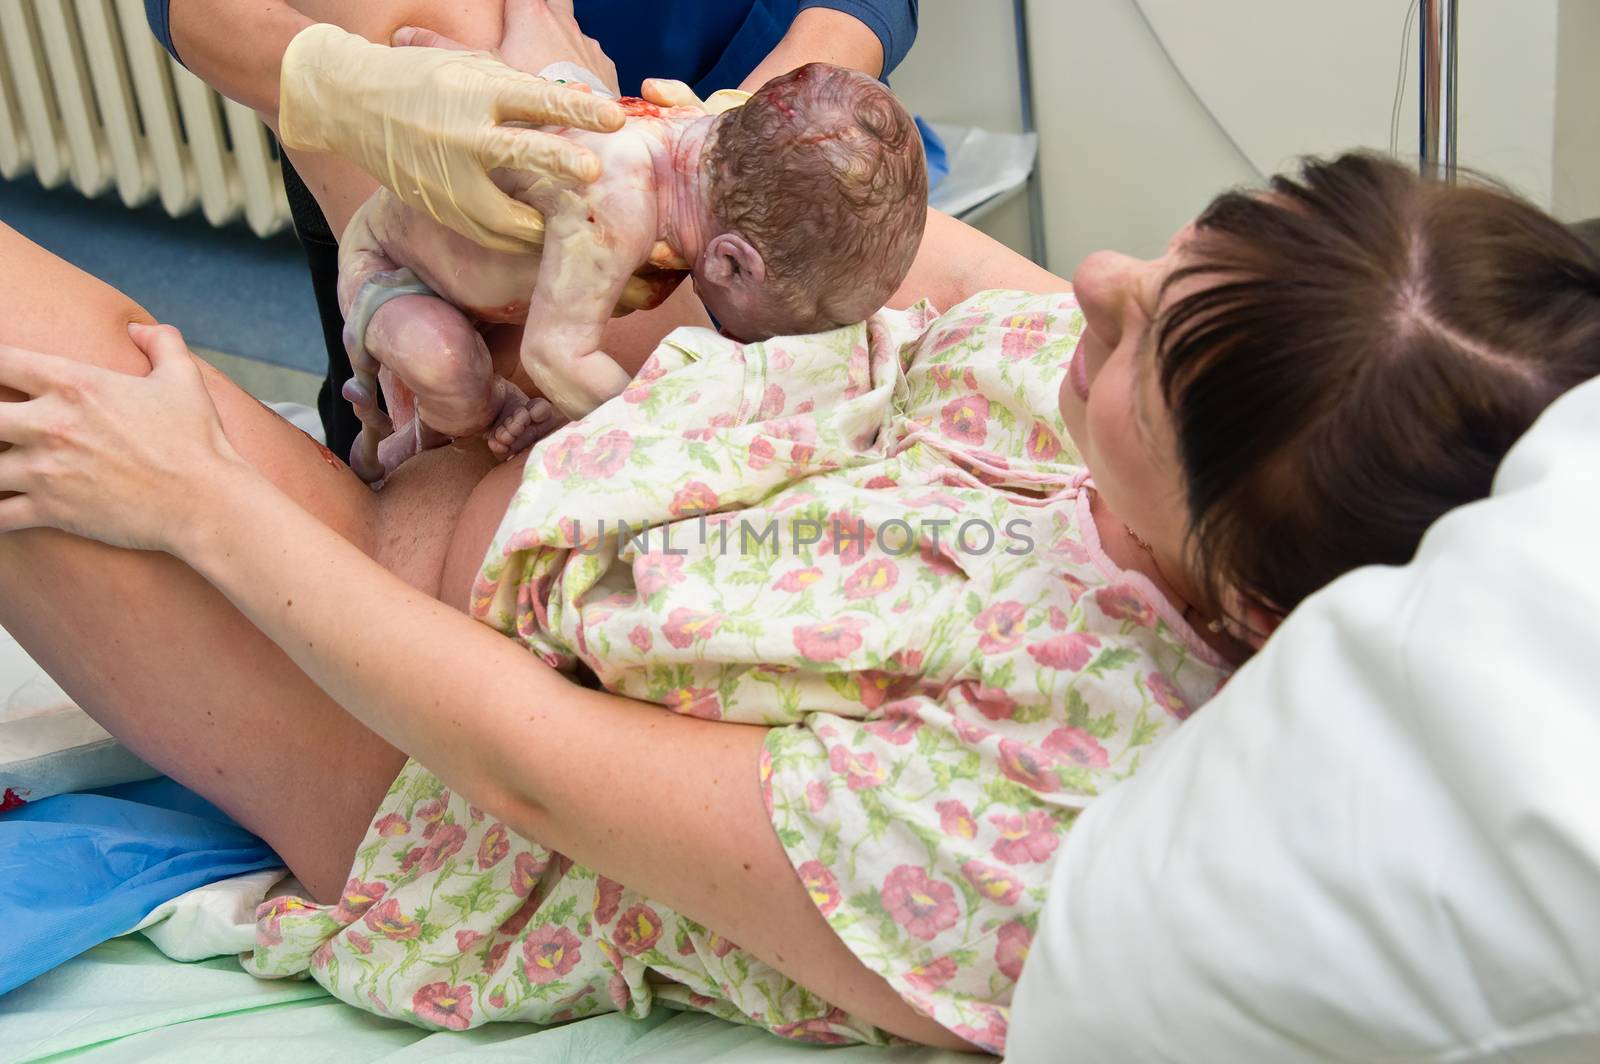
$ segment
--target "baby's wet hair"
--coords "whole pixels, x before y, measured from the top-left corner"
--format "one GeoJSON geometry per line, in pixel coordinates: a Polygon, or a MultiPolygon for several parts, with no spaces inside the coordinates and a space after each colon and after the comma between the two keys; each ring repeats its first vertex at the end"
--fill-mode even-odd
{"type": "Polygon", "coordinates": [[[744,105],[720,116],[709,151],[711,210],[722,229],[740,234],[763,256],[770,282],[791,311],[788,332],[813,332],[863,320],[884,305],[908,273],[919,247],[927,213],[927,171],[919,134],[912,116],[885,85],[858,71],[814,62],[769,82],[744,105]]]}

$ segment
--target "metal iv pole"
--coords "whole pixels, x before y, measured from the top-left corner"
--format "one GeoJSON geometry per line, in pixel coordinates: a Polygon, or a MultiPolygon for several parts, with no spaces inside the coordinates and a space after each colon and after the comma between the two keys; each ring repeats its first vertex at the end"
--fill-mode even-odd
{"type": "Polygon", "coordinates": [[[1455,182],[1457,160],[1457,74],[1458,0],[1420,0],[1419,63],[1421,78],[1420,94],[1420,165],[1422,174],[1448,182],[1455,182]]]}
{"type": "MultiPolygon", "coordinates": [[[[1013,0],[1013,11],[1021,103],[1021,116],[1024,133],[1036,133],[1026,0],[1013,0]]],[[[1036,154],[1034,167],[1028,179],[1031,257],[1034,262],[1043,266],[1047,258],[1041,181],[1036,154]]]]}

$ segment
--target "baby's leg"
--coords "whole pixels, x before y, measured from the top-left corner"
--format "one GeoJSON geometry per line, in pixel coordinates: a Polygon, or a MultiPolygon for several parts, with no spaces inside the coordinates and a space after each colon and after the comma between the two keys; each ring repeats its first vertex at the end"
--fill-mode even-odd
{"type": "Polygon", "coordinates": [[[399,266],[377,240],[371,223],[378,211],[402,209],[392,198],[381,192],[360,209],[346,234],[341,249],[339,297],[346,318],[345,339],[355,376],[344,391],[364,425],[350,457],[351,466],[369,484],[381,480],[417,451],[441,444],[449,439],[486,433],[497,456],[509,457],[508,445],[530,446],[551,413],[548,404],[535,402],[496,375],[488,348],[471,319],[450,303],[436,296],[410,270],[399,266]],[[376,407],[380,372],[395,385],[385,389],[394,421],[403,426],[398,438],[390,435],[393,422],[376,407]],[[396,392],[409,401],[395,403],[396,392]]]}
{"type": "MultiPolygon", "coordinates": [[[[404,305],[385,318],[380,310],[366,333],[370,346],[385,353],[380,378],[391,414],[402,427],[375,447],[376,466],[368,466],[378,477],[386,476],[416,453],[444,445],[452,439],[482,433],[492,453],[504,461],[522,452],[556,425],[555,409],[542,398],[531,398],[515,384],[496,373],[486,341],[452,305],[433,297],[403,296],[393,302],[404,305]],[[470,364],[464,366],[455,356],[470,335],[470,364]],[[459,318],[467,329],[458,332],[446,318],[459,318]]],[[[360,416],[376,407],[374,397],[353,380],[345,392],[360,416]]],[[[371,481],[361,466],[356,470],[371,481]]]]}
{"type": "Polygon", "coordinates": [[[372,229],[371,220],[386,200],[382,192],[373,195],[360,207],[341,238],[337,295],[340,310],[345,320],[344,345],[352,363],[353,377],[344,385],[343,398],[351,404],[363,426],[347,458],[351,466],[364,481],[372,484],[383,475],[377,456],[378,447],[394,431],[391,419],[378,408],[378,375],[381,365],[364,340],[371,316],[383,306],[372,298],[385,281],[397,281],[399,270],[385,252],[372,229]]]}

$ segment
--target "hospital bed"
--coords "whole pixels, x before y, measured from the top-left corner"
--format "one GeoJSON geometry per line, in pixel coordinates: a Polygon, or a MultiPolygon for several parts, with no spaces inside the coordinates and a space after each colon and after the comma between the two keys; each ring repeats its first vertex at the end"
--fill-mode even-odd
{"type": "Polygon", "coordinates": [[[805,1064],[952,1064],[973,1059],[965,1055],[914,1049],[839,1048],[823,1051],[700,1014],[658,1012],[639,1022],[613,1014],[546,1029],[504,1024],[458,1033],[436,1034],[357,1011],[330,997],[314,983],[300,981],[262,982],[246,974],[231,957],[178,965],[146,939],[135,936],[110,941],[0,1000],[0,1060],[10,1062],[66,1059],[103,1064],[121,1061],[180,1061],[282,1064],[286,1061],[350,1064],[373,1061],[555,1061],[658,1064],[805,1064]]]}
{"type": "MultiPolygon", "coordinates": [[[[1045,918],[1019,988],[1011,1043],[1014,1060],[1109,1060],[1600,1060],[1600,785],[1600,685],[1593,665],[1600,613],[1600,569],[1592,556],[1600,509],[1600,380],[1560,400],[1508,457],[1491,499],[1441,519],[1411,566],[1353,572],[1307,602],[1216,700],[1151,757],[1146,769],[1082,816],[1057,861],[1055,898],[1072,899],[1045,918]]],[[[813,1049],[701,1015],[661,1011],[641,1022],[608,1015],[548,1029],[509,1025],[439,1035],[344,1007],[310,981],[261,982],[244,973],[232,955],[250,946],[252,907],[282,876],[272,866],[185,891],[129,923],[138,925],[0,997],[0,1060],[520,1060],[953,1064],[968,1057],[919,1049],[813,1049]]],[[[0,637],[0,766],[30,733],[43,757],[25,768],[41,791],[96,787],[151,774],[75,711],[16,647],[0,637]]],[[[0,848],[0,880],[29,874],[0,848]]]]}
{"type": "MultiPolygon", "coordinates": [[[[1593,1064],[1600,1051],[1600,727],[1600,566],[1593,555],[1600,503],[1600,379],[1560,398],[1507,456],[1490,499],[1449,513],[1429,531],[1414,563],[1351,572],[1305,602],[1217,698],[1153,753],[1140,773],[1080,816],[1057,857],[1052,897],[1017,989],[1010,1042],[1013,1061],[1090,1061],[1453,1062],[1507,1060],[1593,1064]]],[[[257,982],[229,954],[249,944],[251,904],[280,873],[271,868],[160,904],[144,931],[104,943],[0,998],[0,1060],[402,1060],[469,1059],[956,1064],[959,1055],[917,1050],[815,1050],[701,1016],[660,1013],[640,1022],[605,1016],[546,1030],[510,1025],[440,1036],[348,1009],[308,982],[257,982]]],[[[0,844],[0,891],[29,868],[10,865],[0,844]]]]}
{"type": "MultiPolygon", "coordinates": [[[[253,947],[255,908],[265,897],[296,888],[270,850],[202,801],[156,775],[76,710],[16,645],[0,635],[0,780],[9,780],[14,809],[0,817],[0,966],[0,1018],[0,1064],[40,1061],[299,1061],[484,1060],[778,1064],[818,1059],[815,1048],[708,1016],[660,1010],[642,1022],[611,1014],[546,1029],[508,1024],[442,1035],[353,1009],[306,980],[260,981],[242,970],[236,955],[253,947]],[[20,789],[38,800],[15,806],[20,789]]],[[[954,1064],[965,1055],[910,1048],[885,1050],[860,1047],[829,1052],[829,1064],[954,1064]]]]}

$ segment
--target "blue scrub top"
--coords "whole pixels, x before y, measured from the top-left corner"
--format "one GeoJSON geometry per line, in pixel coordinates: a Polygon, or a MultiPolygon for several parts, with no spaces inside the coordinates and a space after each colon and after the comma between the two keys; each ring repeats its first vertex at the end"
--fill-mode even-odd
{"type": "MultiPolygon", "coordinates": [[[[670,78],[689,83],[702,98],[719,89],[737,87],[780,42],[801,9],[817,6],[843,11],[860,19],[879,37],[884,51],[884,77],[903,59],[916,35],[917,0],[578,0],[574,9],[583,32],[596,39],[616,65],[619,85],[625,94],[637,94],[645,77],[670,78]]],[[[935,132],[918,117],[928,165],[930,190],[938,186],[949,170],[944,145],[935,132]]]]}
{"type": "Polygon", "coordinates": [[[800,9],[799,0],[579,0],[575,9],[583,32],[595,38],[616,65],[622,92],[636,95],[644,77],[665,77],[689,83],[702,97],[718,89],[736,87],[780,42],[800,9]]]}
{"type": "MultiPolygon", "coordinates": [[[[583,32],[596,39],[617,67],[620,86],[625,94],[637,94],[645,77],[671,78],[688,83],[703,97],[719,89],[737,87],[782,39],[800,11],[814,6],[838,10],[858,18],[878,36],[883,48],[885,78],[905,56],[917,34],[918,0],[576,0],[575,11],[583,32]]],[[[157,39],[178,59],[170,37],[169,0],[145,0],[148,22],[157,39]]],[[[936,135],[919,119],[929,164],[931,188],[947,172],[943,147],[936,135]]]]}
{"type": "MultiPolygon", "coordinates": [[[[585,33],[598,40],[617,67],[623,92],[634,95],[645,77],[667,77],[687,82],[703,95],[721,88],[735,88],[780,41],[802,8],[826,7],[856,16],[878,36],[883,47],[885,76],[901,61],[917,35],[918,0],[576,0],[576,16],[585,33]]],[[[149,26],[164,48],[181,62],[172,43],[169,20],[170,0],[144,0],[149,26]]]]}

